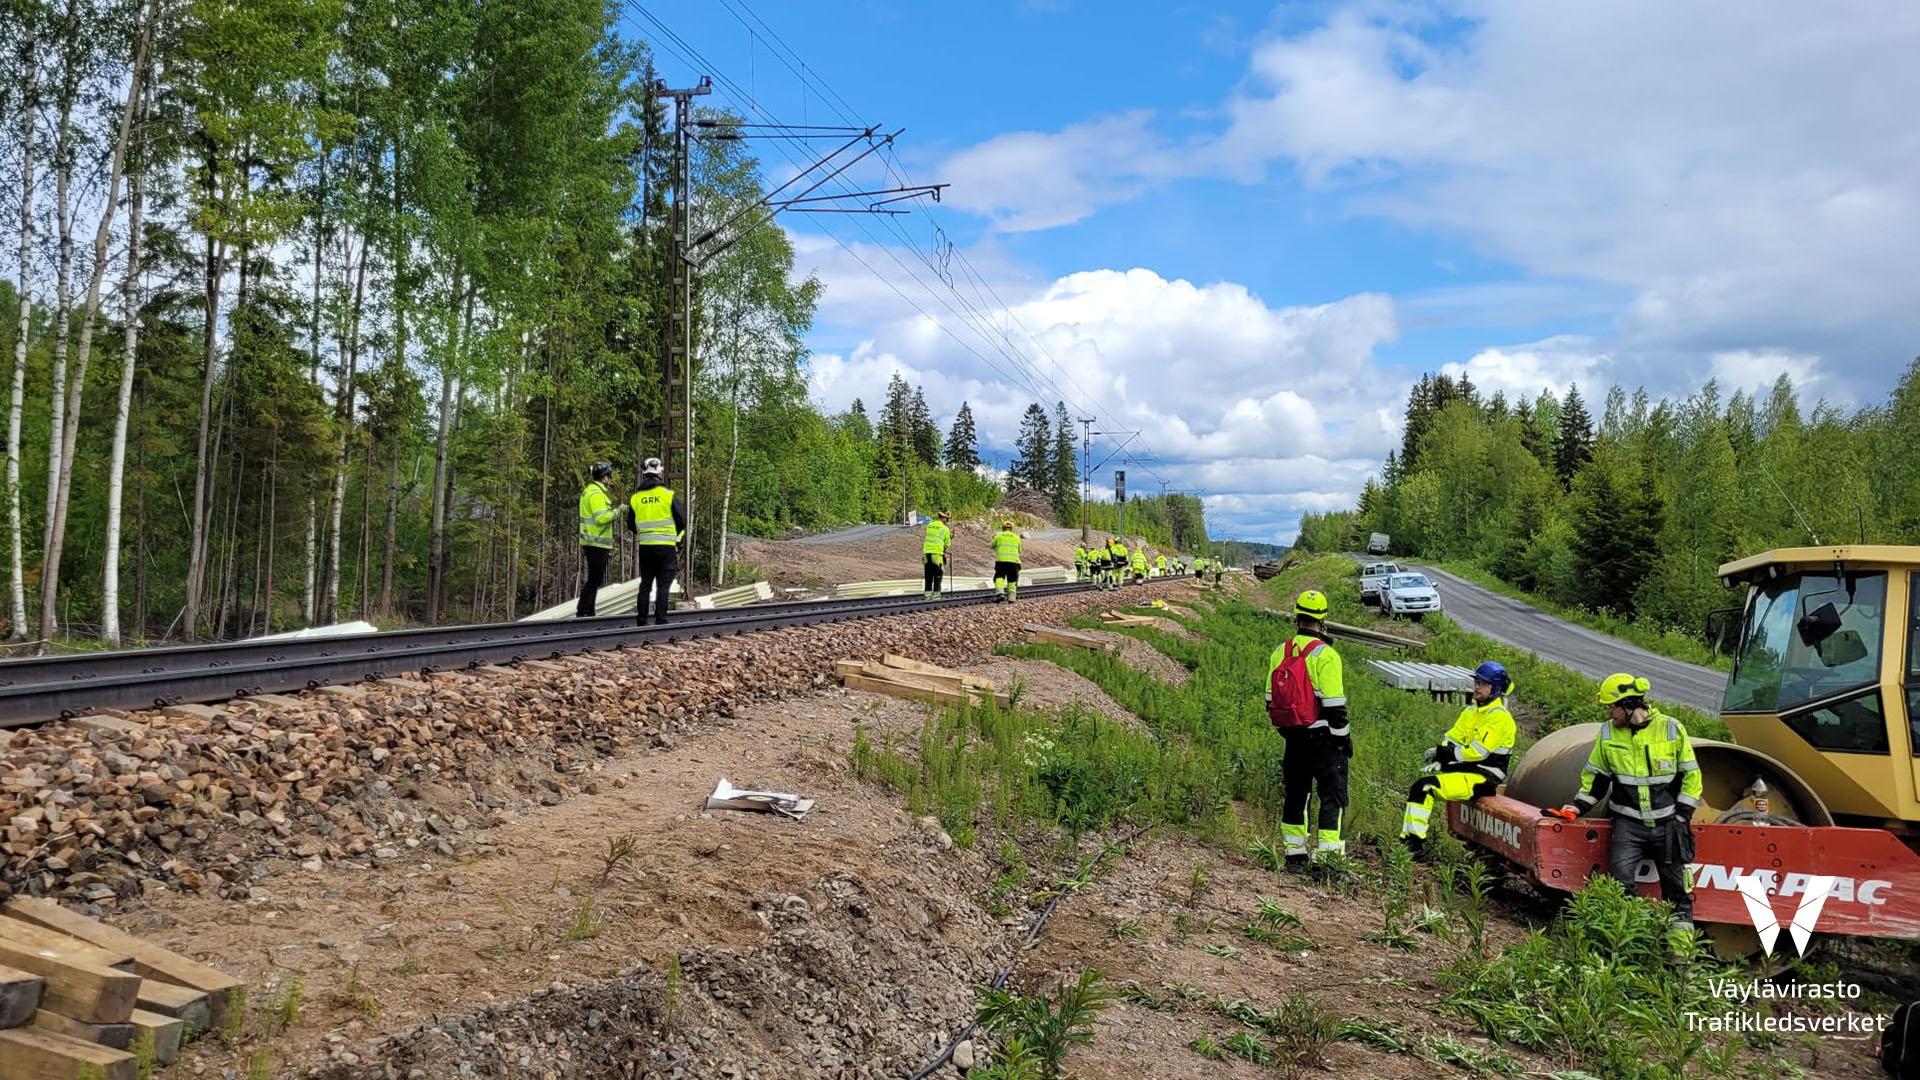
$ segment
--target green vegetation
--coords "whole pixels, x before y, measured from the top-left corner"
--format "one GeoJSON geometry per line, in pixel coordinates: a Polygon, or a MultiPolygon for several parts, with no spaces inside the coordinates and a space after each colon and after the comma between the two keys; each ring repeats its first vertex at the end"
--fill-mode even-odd
{"type": "Polygon", "coordinates": [[[1908,365],[1885,400],[1849,414],[1823,401],[1804,414],[1785,374],[1763,396],[1737,392],[1728,400],[1713,381],[1685,401],[1650,401],[1644,393],[1610,388],[1597,426],[1577,390],[1510,403],[1500,394],[1484,396],[1464,378],[1425,376],[1410,392],[1403,443],[1359,496],[1357,510],[1303,516],[1297,546],[1312,552],[1354,551],[1370,531],[1390,533],[1396,550],[1450,565],[1471,564],[1550,604],[1603,616],[1607,627],[1631,625],[1636,643],[1665,643],[1685,658],[1698,654],[1671,644],[1676,637],[1701,638],[1708,612],[1739,604],[1741,595],[1720,585],[1716,569],[1725,561],[1774,548],[1826,543],[1920,543],[1920,463],[1909,449],[1920,440],[1920,359],[1908,365]]]}
{"type": "Polygon", "coordinates": [[[995,1080],[1059,1080],[1067,1054],[1075,1046],[1089,1042],[1100,1013],[1116,998],[1104,984],[1101,971],[1087,968],[1075,981],[1058,983],[1052,995],[1023,996],[1001,988],[990,988],[983,993],[976,1013],[980,1026],[1004,1039],[999,1064],[973,1074],[995,1080]]]}

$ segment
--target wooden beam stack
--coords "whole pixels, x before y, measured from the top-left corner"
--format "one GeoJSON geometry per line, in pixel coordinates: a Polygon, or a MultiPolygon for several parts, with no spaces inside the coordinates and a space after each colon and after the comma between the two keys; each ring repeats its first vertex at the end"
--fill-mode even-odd
{"type": "Polygon", "coordinates": [[[1111,642],[1074,631],[1035,624],[1027,624],[1022,627],[1024,640],[1031,643],[1053,644],[1102,652],[1113,652],[1118,650],[1118,646],[1111,642]]]}
{"type": "Polygon", "coordinates": [[[0,1077],[31,1077],[37,1080],[135,1080],[137,1059],[129,1050],[138,1043],[148,1043],[158,1064],[172,1064],[186,1039],[225,1024],[241,983],[230,976],[46,900],[15,897],[0,912],[0,1077]]]}
{"type": "Polygon", "coordinates": [[[1117,610],[1110,610],[1100,613],[1099,618],[1104,625],[1118,628],[1137,627],[1153,628],[1158,625],[1152,617],[1128,613],[1117,610]]]}
{"type": "Polygon", "coordinates": [[[835,673],[849,688],[948,705],[967,703],[984,704],[990,699],[1001,707],[1009,706],[1009,696],[997,692],[992,680],[970,673],[956,670],[888,653],[880,663],[849,659],[839,660],[835,666],[835,673]]]}

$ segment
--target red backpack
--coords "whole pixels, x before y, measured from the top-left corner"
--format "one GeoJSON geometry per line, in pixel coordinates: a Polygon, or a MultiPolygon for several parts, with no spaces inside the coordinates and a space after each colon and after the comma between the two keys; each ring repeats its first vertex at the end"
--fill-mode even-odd
{"type": "Polygon", "coordinates": [[[1281,731],[1306,729],[1320,720],[1320,702],[1314,691],[1306,665],[1306,659],[1326,644],[1322,641],[1314,640],[1302,651],[1296,651],[1295,642],[1290,639],[1284,647],[1282,661],[1271,672],[1268,699],[1269,718],[1274,727],[1281,731]]]}

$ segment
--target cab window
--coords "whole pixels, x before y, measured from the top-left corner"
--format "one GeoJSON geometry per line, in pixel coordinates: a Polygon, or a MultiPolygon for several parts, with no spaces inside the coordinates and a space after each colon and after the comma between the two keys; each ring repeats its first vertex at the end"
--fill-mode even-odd
{"type": "Polygon", "coordinates": [[[1908,610],[1909,624],[1907,637],[1908,647],[1908,660],[1905,678],[1910,735],[1910,745],[1913,756],[1920,759],[1920,573],[1912,573],[1908,610]]]}
{"type": "Polygon", "coordinates": [[[1879,678],[1887,581],[1885,571],[1866,571],[1837,576],[1830,572],[1791,575],[1757,585],[1749,594],[1745,618],[1723,702],[1725,712],[1782,713],[1808,702],[1821,701],[1872,686],[1879,678]]]}

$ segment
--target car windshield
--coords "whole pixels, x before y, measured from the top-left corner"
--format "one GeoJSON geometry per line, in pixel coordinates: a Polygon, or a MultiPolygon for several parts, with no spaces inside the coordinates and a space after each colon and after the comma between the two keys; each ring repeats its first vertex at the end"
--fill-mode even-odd
{"type": "Polygon", "coordinates": [[[1391,587],[1398,588],[1424,588],[1430,586],[1430,582],[1423,575],[1417,574],[1394,575],[1390,580],[1391,587]]]}
{"type": "Polygon", "coordinates": [[[1830,572],[1791,575],[1755,586],[1749,595],[1741,635],[1723,701],[1724,712],[1773,713],[1876,683],[1883,636],[1887,579],[1885,572],[1847,573],[1843,581],[1830,572]]]}

